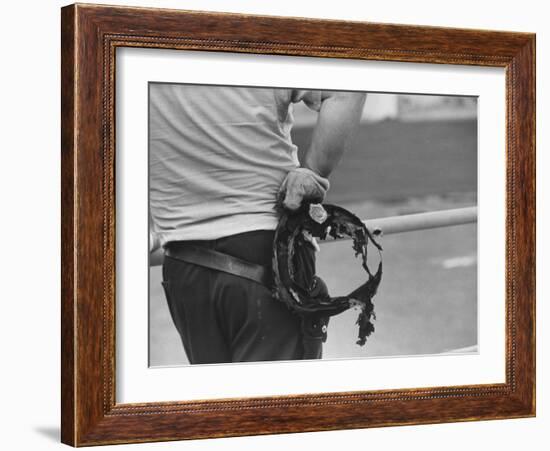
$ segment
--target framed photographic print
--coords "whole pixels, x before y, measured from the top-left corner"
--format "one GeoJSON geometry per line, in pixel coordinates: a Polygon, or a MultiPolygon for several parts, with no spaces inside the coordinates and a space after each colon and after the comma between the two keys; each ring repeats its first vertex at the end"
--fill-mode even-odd
{"type": "Polygon", "coordinates": [[[75,4],[62,9],[62,442],[78,446],[535,416],[535,35],[520,33],[75,4]]]}

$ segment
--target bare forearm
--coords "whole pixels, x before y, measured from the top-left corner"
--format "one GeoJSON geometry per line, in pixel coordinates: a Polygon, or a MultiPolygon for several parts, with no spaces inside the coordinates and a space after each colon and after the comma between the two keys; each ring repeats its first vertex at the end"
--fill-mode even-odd
{"type": "Polygon", "coordinates": [[[349,145],[358,126],[365,100],[367,94],[359,93],[329,93],[322,103],[317,122],[314,131],[311,144],[304,158],[303,165],[324,177],[328,176],[336,166],[349,145]]]}

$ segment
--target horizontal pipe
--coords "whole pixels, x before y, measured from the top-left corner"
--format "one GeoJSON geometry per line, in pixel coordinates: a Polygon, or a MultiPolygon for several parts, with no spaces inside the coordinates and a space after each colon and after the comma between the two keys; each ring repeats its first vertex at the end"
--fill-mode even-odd
{"type": "MultiPolygon", "coordinates": [[[[374,219],[363,221],[369,231],[375,235],[382,236],[392,234],[459,225],[477,222],[477,207],[470,207],[406,215],[374,219]]],[[[158,249],[150,254],[150,266],[157,266],[162,264],[163,257],[163,253],[162,249],[158,249]]],[[[319,243],[328,243],[344,240],[326,240],[319,243]]]]}
{"type": "Polygon", "coordinates": [[[477,206],[454,209],[437,211],[407,215],[397,216],[367,220],[363,221],[367,228],[375,235],[386,235],[414,231],[435,228],[459,225],[477,222],[477,206]]]}

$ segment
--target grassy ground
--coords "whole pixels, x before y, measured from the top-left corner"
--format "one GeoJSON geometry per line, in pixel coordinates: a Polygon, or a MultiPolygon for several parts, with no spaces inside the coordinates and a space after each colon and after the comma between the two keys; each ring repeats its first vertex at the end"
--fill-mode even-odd
{"type": "MultiPolygon", "coordinates": [[[[354,323],[358,312],[349,311],[331,320],[328,339],[324,349],[324,358],[340,358],[432,354],[477,344],[477,301],[476,226],[473,224],[383,237],[384,278],[375,301],[377,318],[375,332],[363,348],[356,345],[357,328],[354,323]]],[[[345,206],[364,219],[466,206],[476,204],[476,126],[474,121],[409,123],[388,121],[362,127],[353,146],[331,178],[331,191],[327,201],[345,206]]],[[[150,365],[170,365],[185,364],[187,360],[170,318],[160,283],[160,268],[151,268],[150,319],[150,365]]],[[[333,295],[343,294],[360,284],[363,275],[349,248],[350,242],[324,244],[318,257],[318,274],[325,279],[333,295]]],[[[311,130],[295,130],[295,142],[302,148],[307,147],[311,130]]]]}

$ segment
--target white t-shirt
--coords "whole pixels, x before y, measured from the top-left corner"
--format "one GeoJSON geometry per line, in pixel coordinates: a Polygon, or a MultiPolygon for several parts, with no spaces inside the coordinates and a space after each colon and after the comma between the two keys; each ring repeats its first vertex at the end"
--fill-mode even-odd
{"type": "Polygon", "coordinates": [[[291,140],[290,131],[293,122],[291,105],[302,100],[313,110],[320,110],[322,92],[287,89],[205,86],[179,84],[151,83],[150,88],[149,136],[150,200],[151,227],[162,245],[175,240],[209,240],[253,230],[272,230],[276,228],[278,219],[273,208],[278,190],[287,173],[298,166],[297,149],[291,140]]]}

